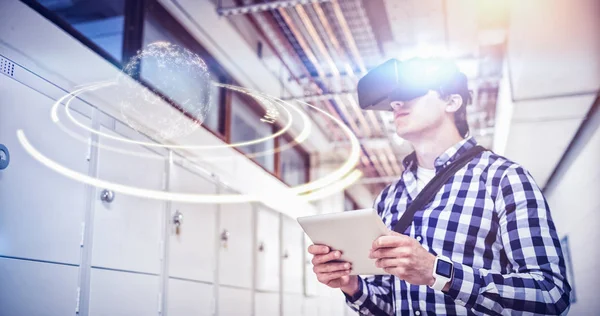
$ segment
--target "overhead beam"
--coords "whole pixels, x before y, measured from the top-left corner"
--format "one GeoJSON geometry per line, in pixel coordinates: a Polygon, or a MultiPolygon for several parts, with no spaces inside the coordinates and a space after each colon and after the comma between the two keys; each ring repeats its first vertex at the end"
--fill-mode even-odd
{"type": "Polygon", "coordinates": [[[350,95],[352,96],[357,92],[353,91],[347,90],[346,91],[342,91],[322,94],[316,94],[301,96],[294,96],[286,98],[281,99],[287,101],[293,101],[295,100],[309,102],[322,101],[331,100],[337,97],[350,95]]]}
{"type": "Polygon", "coordinates": [[[292,7],[298,5],[303,5],[315,3],[320,3],[329,2],[332,0],[281,0],[264,3],[246,5],[231,7],[222,7],[222,0],[218,1],[217,13],[222,16],[228,16],[235,15],[261,12],[274,10],[282,8],[292,7]]]}

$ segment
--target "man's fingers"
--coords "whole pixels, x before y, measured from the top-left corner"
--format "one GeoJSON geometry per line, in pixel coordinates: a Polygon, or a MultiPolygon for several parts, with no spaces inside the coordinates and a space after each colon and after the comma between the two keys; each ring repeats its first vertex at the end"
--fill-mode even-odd
{"type": "Polygon", "coordinates": [[[404,263],[402,259],[396,258],[384,258],[382,259],[377,259],[375,263],[376,267],[383,268],[403,267],[404,263]]]}
{"type": "Polygon", "coordinates": [[[341,252],[339,251],[333,251],[329,253],[322,255],[315,255],[312,260],[313,265],[317,266],[316,265],[339,259],[341,256],[341,252]]]}
{"type": "Polygon", "coordinates": [[[308,247],[308,252],[313,255],[317,255],[326,254],[330,252],[330,248],[328,246],[322,245],[317,245],[313,244],[308,247]]]}
{"type": "Polygon", "coordinates": [[[373,259],[386,258],[393,258],[406,257],[410,255],[410,249],[407,247],[397,247],[393,248],[380,248],[376,250],[372,250],[370,254],[369,253],[369,258],[373,259]]]}
{"type": "Polygon", "coordinates": [[[340,278],[329,281],[326,285],[333,288],[339,288],[349,283],[349,281],[350,277],[347,275],[340,277],[340,278]]]}
{"type": "Polygon", "coordinates": [[[387,248],[404,246],[405,245],[409,245],[411,241],[411,238],[407,236],[398,234],[399,235],[394,235],[390,236],[390,235],[381,236],[374,240],[372,245],[372,249],[387,248]]]}
{"type": "Polygon", "coordinates": [[[351,268],[351,264],[347,262],[337,262],[335,263],[328,263],[324,264],[316,265],[312,268],[315,273],[327,273],[339,271],[347,270],[351,268]]]}
{"type": "Polygon", "coordinates": [[[324,284],[328,285],[329,282],[333,280],[338,279],[344,276],[349,275],[350,271],[351,270],[342,270],[344,271],[339,271],[328,273],[319,273],[317,276],[318,281],[324,284]]]}

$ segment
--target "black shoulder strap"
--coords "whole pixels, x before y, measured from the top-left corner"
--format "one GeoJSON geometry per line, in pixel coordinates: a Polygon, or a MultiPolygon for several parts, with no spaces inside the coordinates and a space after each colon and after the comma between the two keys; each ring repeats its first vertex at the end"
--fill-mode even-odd
{"type": "Polygon", "coordinates": [[[403,234],[410,225],[416,212],[428,203],[432,199],[448,180],[450,178],[477,155],[487,149],[481,146],[474,146],[466,151],[458,157],[458,159],[440,171],[422,190],[408,207],[396,224],[393,230],[401,234],[403,234]]]}

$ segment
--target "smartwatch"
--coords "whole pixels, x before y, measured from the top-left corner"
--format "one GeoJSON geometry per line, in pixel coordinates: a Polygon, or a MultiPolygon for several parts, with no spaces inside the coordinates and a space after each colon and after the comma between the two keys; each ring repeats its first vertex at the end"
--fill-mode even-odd
{"type": "Polygon", "coordinates": [[[435,260],[433,271],[433,276],[435,280],[433,285],[431,287],[432,289],[441,291],[445,286],[452,278],[454,269],[452,261],[445,257],[437,256],[435,260]]]}

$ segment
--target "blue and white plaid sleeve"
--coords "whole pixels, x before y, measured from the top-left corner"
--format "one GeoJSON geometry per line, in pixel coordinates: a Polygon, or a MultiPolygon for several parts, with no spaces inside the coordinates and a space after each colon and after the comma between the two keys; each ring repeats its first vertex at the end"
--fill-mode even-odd
{"type": "Polygon", "coordinates": [[[391,276],[387,275],[377,275],[379,276],[358,277],[359,283],[359,288],[356,294],[352,296],[345,294],[347,303],[353,310],[358,312],[362,315],[395,315],[393,308],[393,303],[392,284],[393,280],[391,276]]]}
{"type": "Polygon", "coordinates": [[[565,314],[569,308],[569,296],[571,289],[565,277],[565,266],[558,237],[545,199],[529,173],[521,167],[515,165],[508,168],[504,175],[500,180],[500,187],[495,201],[502,243],[512,271],[507,274],[481,269],[474,269],[466,265],[454,263],[455,273],[448,294],[457,303],[470,309],[477,314],[505,314],[552,315],[565,314]]]}

